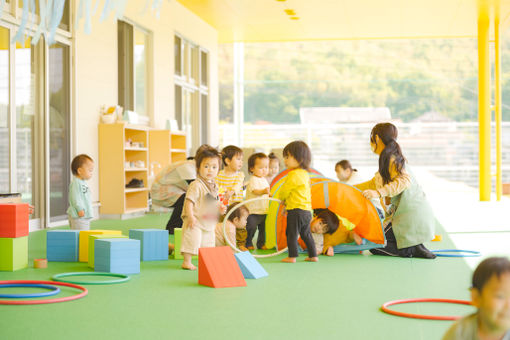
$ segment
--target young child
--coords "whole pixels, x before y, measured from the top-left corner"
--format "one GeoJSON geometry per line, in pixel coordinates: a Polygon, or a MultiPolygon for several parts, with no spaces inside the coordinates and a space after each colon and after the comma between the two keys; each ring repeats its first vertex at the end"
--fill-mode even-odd
{"type": "Polygon", "coordinates": [[[275,154],[271,152],[268,156],[269,160],[269,169],[268,174],[266,178],[269,184],[271,184],[273,180],[279,172],[280,164],[280,162],[278,158],[275,154]]]}
{"type": "MultiPolygon", "coordinates": [[[[269,163],[269,158],[263,153],[255,153],[250,156],[248,160],[248,170],[252,175],[248,183],[246,191],[246,199],[261,198],[268,198],[270,191],[269,185],[265,177],[267,176],[269,163]]],[[[256,244],[258,249],[267,249],[265,246],[265,223],[269,200],[259,200],[246,204],[250,212],[247,223],[247,236],[246,245],[247,249],[252,250],[254,249],[252,241],[254,235],[258,228],[258,235],[256,244]]]]}
{"type": "Polygon", "coordinates": [[[491,339],[506,340],[510,340],[510,261],[505,257],[494,257],[486,259],[480,263],[474,272],[472,279],[471,297],[473,305],[478,308],[476,312],[457,321],[451,326],[442,339],[445,340],[457,340],[474,339],[487,340],[491,339]]]}
{"type": "Polygon", "coordinates": [[[232,145],[224,147],[221,153],[224,169],[220,171],[217,177],[216,182],[220,190],[225,191],[225,199],[229,205],[235,202],[241,202],[243,198],[244,174],[241,170],[243,163],[243,153],[241,149],[232,145]]]}
{"type": "Polygon", "coordinates": [[[218,221],[220,212],[223,208],[218,199],[218,189],[215,180],[219,170],[221,159],[220,153],[213,147],[202,147],[200,152],[196,155],[197,179],[190,184],[186,194],[182,217],[183,221],[181,252],[184,259],[182,265],[182,269],[196,270],[196,267],[192,264],[191,259],[193,255],[197,255],[200,247],[215,247],[215,227],[218,221]]]}
{"type": "Polygon", "coordinates": [[[359,177],[357,169],[353,169],[351,163],[347,160],[342,160],[338,162],[337,162],[335,166],[335,171],[337,175],[339,182],[347,184],[352,185],[360,183],[359,177]]]}
{"type": "Polygon", "coordinates": [[[308,255],[305,261],[317,262],[318,260],[316,249],[310,230],[310,224],[312,216],[310,179],[308,171],[311,161],[311,153],[307,144],[302,141],[294,141],[285,146],[283,152],[285,167],[290,170],[285,180],[277,194],[277,198],[284,202],[287,212],[287,226],[286,231],[288,250],[288,257],[282,260],[282,262],[291,263],[295,263],[298,255],[298,233],[306,244],[308,255]]]}
{"type": "Polygon", "coordinates": [[[92,177],[94,165],[92,158],[85,154],[81,154],[72,159],[71,167],[73,178],[69,187],[69,208],[66,210],[69,218],[70,228],[74,230],[90,230],[90,222],[93,217],[93,213],[90,190],[86,181],[92,177]]]}
{"type": "Polygon", "coordinates": [[[425,197],[424,193],[410,172],[405,169],[405,160],[399,145],[396,141],[398,134],[397,128],[392,123],[379,123],[371,130],[370,143],[372,151],[379,155],[379,170],[372,180],[356,185],[357,188],[363,191],[363,195],[368,199],[387,197],[391,197],[391,207],[386,213],[384,221],[385,234],[387,241],[387,247],[371,250],[372,254],[406,257],[416,257],[433,259],[437,256],[431,252],[422,243],[434,239],[434,230],[436,222],[433,212],[425,197]]]}
{"type": "Polygon", "coordinates": [[[322,253],[328,256],[334,256],[334,251],[333,247],[338,244],[356,242],[358,245],[362,243],[362,238],[355,232],[347,227],[345,222],[329,209],[316,209],[316,216],[313,218],[310,226],[313,237],[314,235],[314,241],[321,238],[316,238],[314,234],[318,234],[324,236],[322,240],[322,245],[320,248],[316,246],[318,249],[322,249],[322,253]]]}
{"type": "MultiPolygon", "coordinates": [[[[238,249],[242,251],[246,251],[248,250],[245,246],[247,235],[246,225],[249,214],[249,209],[244,205],[238,208],[229,216],[225,227],[228,239],[232,244],[235,244],[238,249]]],[[[225,239],[223,227],[223,223],[218,223],[216,226],[215,237],[216,235],[216,247],[223,246],[229,246],[228,242],[225,239]]],[[[227,213],[236,207],[240,203],[236,202],[229,206],[227,213]]]]}

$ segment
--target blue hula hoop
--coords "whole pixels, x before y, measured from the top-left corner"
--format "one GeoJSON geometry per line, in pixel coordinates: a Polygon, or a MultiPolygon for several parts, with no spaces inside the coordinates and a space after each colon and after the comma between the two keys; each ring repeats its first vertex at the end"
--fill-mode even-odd
{"type": "Polygon", "coordinates": [[[25,283],[23,284],[0,284],[0,288],[19,287],[41,288],[50,290],[51,291],[41,293],[23,294],[0,294],[0,298],[29,298],[44,297],[56,295],[60,292],[60,288],[52,285],[40,284],[31,284],[25,283]]]}
{"type": "Polygon", "coordinates": [[[432,250],[431,252],[435,254],[436,256],[441,257],[480,257],[481,253],[478,251],[467,250],[453,249],[441,249],[439,250],[432,250]],[[444,254],[446,253],[458,253],[456,254],[444,254]],[[460,253],[465,253],[463,254],[460,253]]]}

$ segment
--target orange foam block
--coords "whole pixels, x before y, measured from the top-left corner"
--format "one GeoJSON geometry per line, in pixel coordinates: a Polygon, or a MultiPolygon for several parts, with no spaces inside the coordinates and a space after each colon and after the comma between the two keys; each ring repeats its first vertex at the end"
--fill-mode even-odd
{"type": "Polygon", "coordinates": [[[215,288],[238,287],[246,286],[247,285],[241,270],[229,246],[222,247],[200,248],[199,251],[198,276],[198,282],[199,284],[215,288]]]}
{"type": "Polygon", "coordinates": [[[435,238],[431,240],[433,241],[437,241],[435,242],[440,241],[442,240],[442,236],[440,235],[435,235],[435,238]]]}
{"type": "Polygon", "coordinates": [[[9,203],[5,204],[0,204],[0,238],[17,238],[21,237],[28,236],[29,232],[29,205],[25,203],[9,203]]]}

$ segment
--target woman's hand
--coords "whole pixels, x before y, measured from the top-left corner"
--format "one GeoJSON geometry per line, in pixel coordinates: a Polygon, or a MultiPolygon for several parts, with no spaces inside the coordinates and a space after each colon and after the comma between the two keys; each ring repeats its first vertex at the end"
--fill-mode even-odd
{"type": "Polygon", "coordinates": [[[363,193],[362,193],[365,198],[370,199],[375,198],[379,198],[380,196],[379,192],[376,190],[372,190],[368,189],[368,190],[363,191],[363,193]]]}

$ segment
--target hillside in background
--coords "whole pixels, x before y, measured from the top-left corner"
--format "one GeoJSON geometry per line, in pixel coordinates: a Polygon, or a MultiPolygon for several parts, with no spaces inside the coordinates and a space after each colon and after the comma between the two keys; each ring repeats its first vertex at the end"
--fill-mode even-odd
{"type": "MultiPolygon", "coordinates": [[[[426,39],[414,40],[325,41],[245,44],[245,83],[245,123],[264,121],[276,123],[299,123],[299,107],[389,107],[394,118],[408,122],[428,112],[436,112],[445,117],[458,121],[477,121],[477,52],[476,39],[426,39]]],[[[233,44],[220,45],[219,60],[220,102],[220,120],[231,123],[233,115],[233,44]]],[[[510,121],[510,30],[506,30],[502,47],[503,120],[510,121]]]]}

